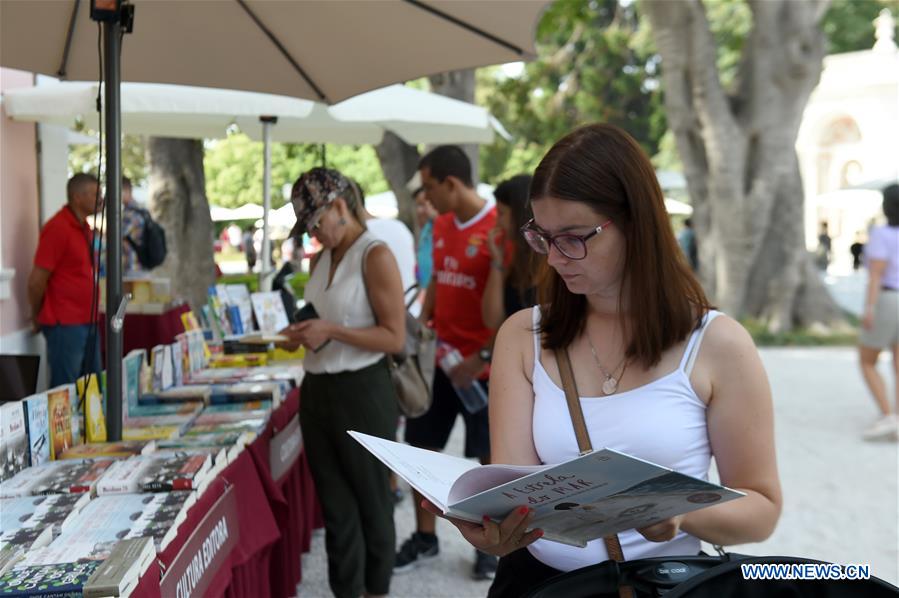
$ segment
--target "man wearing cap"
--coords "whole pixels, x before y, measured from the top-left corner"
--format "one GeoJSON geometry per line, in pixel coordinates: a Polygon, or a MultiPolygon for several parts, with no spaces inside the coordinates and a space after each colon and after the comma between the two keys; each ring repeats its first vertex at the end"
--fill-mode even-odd
{"type": "Polygon", "coordinates": [[[93,265],[92,232],[85,219],[94,212],[99,195],[98,181],[93,175],[80,173],[73,176],[67,183],[68,203],[44,225],[41,231],[33,268],[28,280],[28,295],[32,313],[33,330],[42,332],[46,340],[52,387],[74,382],[81,373],[84,364],[84,373],[98,372],[100,368],[99,350],[95,327],[92,331],[93,265]]]}

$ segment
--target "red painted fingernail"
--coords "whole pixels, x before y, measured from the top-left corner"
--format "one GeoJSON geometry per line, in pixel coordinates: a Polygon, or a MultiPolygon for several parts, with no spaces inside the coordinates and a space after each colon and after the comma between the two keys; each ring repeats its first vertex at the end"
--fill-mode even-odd
{"type": "Polygon", "coordinates": [[[528,514],[529,510],[529,508],[525,506],[521,506],[518,510],[519,514],[524,515],[528,514]]]}
{"type": "Polygon", "coordinates": [[[538,538],[543,537],[544,533],[543,530],[537,530],[537,536],[538,538]]]}

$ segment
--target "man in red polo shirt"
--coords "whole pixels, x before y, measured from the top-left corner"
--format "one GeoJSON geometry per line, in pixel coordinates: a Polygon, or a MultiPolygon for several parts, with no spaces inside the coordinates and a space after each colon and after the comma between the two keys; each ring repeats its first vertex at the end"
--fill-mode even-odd
{"type": "Polygon", "coordinates": [[[93,283],[92,232],[85,219],[94,212],[98,194],[98,179],[92,175],[81,173],[73,176],[67,183],[67,204],[45,224],[41,231],[33,269],[28,280],[28,293],[34,329],[42,331],[46,339],[52,386],[74,382],[81,372],[83,361],[87,372],[100,371],[99,347],[96,334],[90,331],[93,283]]]}

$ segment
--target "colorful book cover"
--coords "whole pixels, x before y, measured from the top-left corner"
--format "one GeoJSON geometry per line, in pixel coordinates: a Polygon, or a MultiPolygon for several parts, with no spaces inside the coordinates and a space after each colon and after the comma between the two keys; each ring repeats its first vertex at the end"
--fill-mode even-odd
{"type": "Polygon", "coordinates": [[[182,313],[181,316],[182,323],[185,331],[200,330],[201,328],[196,316],[192,311],[187,311],[189,312],[182,313]]]}
{"type": "Polygon", "coordinates": [[[117,442],[91,443],[76,446],[66,451],[57,458],[60,460],[65,460],[95,458],[125,458],[133,455],[146,454],[152,452],[155,447],[154,441],[121,441],[117,442]]]}
{"type": "Polygon", "coordinates": [[[147,417],[167,415],[188,415],[196,411],[198,407],[185,404],[173,405],[155,405],[142,403],[141,376],[145,368],[146,350],[141,349],[131,351],[123,360],[123,420],[138,417],[147,417]]]}
{"type": "Polygon", "coordinates": [[[92,492],[103,473],[115,462],[111,459],[87,459],[79,461],[73,460],[60,462],[61,466],[42,479],[31,488],[31,495],[41,495],[92,492]]]}
{"type": "Polygon", "coordinates": [[[64,466],[61,462],[50,461],[42,464],[26,468],[19,472],[11,478],[0,482],[0,498],[12,498],[32,495],[32,489],[46,477],[50,475],[57,469],[64,466]]]}
{"type": "Polygon", "coordinates": [[[250,432],[257,433],[261,431],[267,420],[265,419],[255,419],[243,421],[226,423],[210,424],[196,424],[190,427],[184,436],[192,436],[212,434],[224,434],[236,432],[250,432]]]}
{"type": "Polygon", "coordinates": [[[269,400],[258,400],[239,403],[225,403],[205,406],[202,415],[218,413],[249,412],[259,411],[262,412],[269,412],[272,408],[272,402],[269,400]]]}
{"type": "Polygon", "coordinates": [[[245,334],[254,331],[253,320],[253,312],[252,303],[248,287],[244,284],[229,284],[224,285],[228,296],[229,304],[238,308],[243,331],[245,334]]]}
{"type": "Polygon", "coordinates": [[[66,494],[43,496],[25,496],[17,498],[0,498],[0,533],[6,534],[22,528],[45,527],[51,527],[54,535],[58,535],[68,519],[78,512],[91,500],[88,494],[66,494]]]}
{"type": "Polygon", "coordinates": [[[270,412],[265,410],[256,410],[252,411],[248,410],[216,412],[211,412],[205,410],[194,420],[194,426],[207,425],[215,425],[230,424],[248,421],[257,421],[266,422],[270,412]]]}
{"type": "Polygon", "coordinates": [[[243,433],[237,432],[230,432],[228,433],[185,436],[176,439],[162,440],[157,442],[157,448],[160,450],[183,449],[191,449],[199,447],[225,447],[247,442],[247,437],[243,433]]]}
{"type": "Polygon", "coordinates": [[[289,323],[282,299],[280,293],[275,291],[268,292],[259,292],[251,294],[251,301],[254,313],[261,332],[265,334],[274,334],[282,330],[287,327],[289,323]]]}
{"type": "Polygon", "coordinates": [[[233,335],[240,335],[244,334],[244,328],[239,307],[235,305],[229,305],[227,308],[227,314],[232,332],[233,335]]]}
{"type": "Polygon", "coordinates": [[[105,415],[103,409],[103,398],[97,374],[91,374],[80,378],[76,382],[76,388],[80,401],[84,406],[84,414],[86,442],[90,443],[105,442],[107,438],[105,415]]]}
{"type": "Polygon", "coordinates": [[[203,477],[211,469],[212,461],[209,455],[190,455],[182,453],[174,456],[155,457],[147,459],[149,465],[141,471],[139,487],[142,492],[165,492],[196,489],[203,477]]]}
{"type": "Polygon", "coordinates": [[[181,426],[145,426],[136,428],[128,427],[123,428],[122,435],[123,440],[129,441],[142,440],[146,441],[151,440],[158,440],[176,438],[180,435],[181,426]]]}
{"type": "Polygon", "coordinates": [[[25,422],[28,439],[30,459],[30,465],[38,465],[50,461],[50,436],[47,395],[43,392],[23,399],[25,415],[25,422]]]}
{"type": "Polygon", "coordinates": [[[100,566],[103,562],[94,560],[13,568],[0,576],[0,596],[19,597],[49,598],[72,597],[81,596],[82,587],[100,566]]]}
{"type": "Polygon", "coordinates": [[[29,444],[26,428],[24,407],[22,401],[14,401],[0,405],[0,482],[11,478],[16,474],[29,466],[29,444]]]}
{"type": "Polygon", "coordinates": [[[49,421],[50,425],[50,459],[55,460],[56,456],[73,446],[73,412],[71,403],[72,399],[69,392],[69,385],[64,385],[53,389],[47,392],[49,421]]]}
{"type": "Polygon", "coordinates": [[[169,346],[169,355],[171,360],[172,380],[172,386],[181,386],[184,382],[183,360],[181,350],[181,345],[178,341],[169,346]]]}

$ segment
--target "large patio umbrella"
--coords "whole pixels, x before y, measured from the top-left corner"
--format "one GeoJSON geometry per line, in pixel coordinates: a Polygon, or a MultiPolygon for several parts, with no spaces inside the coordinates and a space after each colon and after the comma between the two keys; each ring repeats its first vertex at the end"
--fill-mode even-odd
{"type": "MultiPolygon", "coordinates": [[[[124,133],[181,138],[222,138],[230,127],[235,124],[252,138],[265,141],[264,156],[270,156],[269,142],[357,144],[377,144],[386,130],[393,132],[409,143],[490,143],[495,132],[509,136],[501,124],[484,108],[450,98],[400,85],[395,85],[365,93],[330,107],[322,103],[270,94],[165,84],[123,83],[121,87],[121,128],[124,133]]],[[[90,127],[98,128],[100,119],[95,107],[100,84],[89,82],[63,82],[11,90],[2,95],[5,111],[13,120],[40,122],[72,127],[80,120],[90,127]]],[[[258,216],[263,219],[263,281],[269,268],[270,161],[267,157],[264,164],[263,205],[258,216]]]]}
{"type": "MultiPolygon", "coordinates": [[[[339,2],[291,2],[264,0],[235,0],[231,2],[134,0],[123,7],[121,0],[5,0],[0,3],[0,65],[74,80],[95,78],[101,63],[108,86],[105,92],[106,130],[111,143],[106,164],[107,228],[111,239],[121,238],[120,83],[124,80],[174,83],[267,92],[333,103],[369,90],[434,73],[532,58],[537,19],[550,0],[481,0],[477,2],[456,2],[448,0],[350,0],[339,2]],[[98,58],[98,31],[102,32],[103,61],[98,58]],[[96,30],[91,17],[103,23],[96,30]]],[[[121,327],[112,307],[121,303],[121,243],[110,242],[107,257],[107,330],[108,428],[111,441],[121,438],[121,327]]]]}

